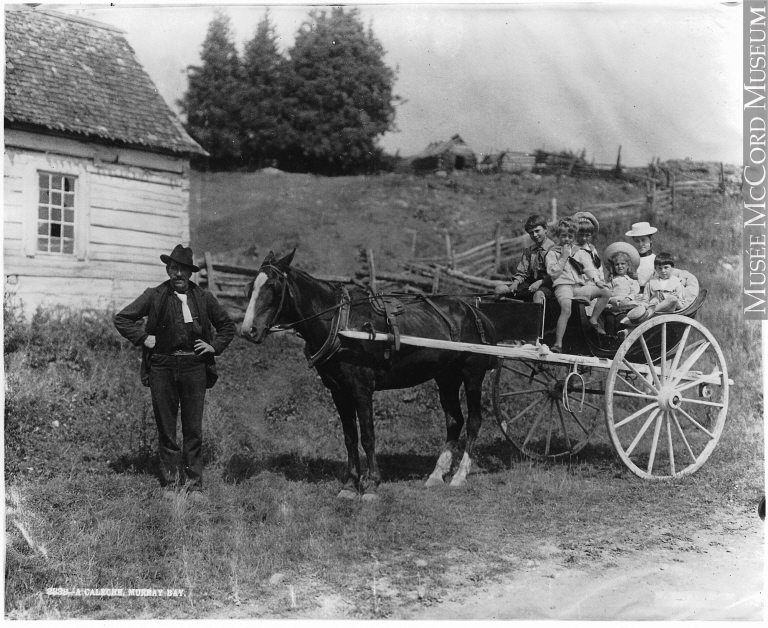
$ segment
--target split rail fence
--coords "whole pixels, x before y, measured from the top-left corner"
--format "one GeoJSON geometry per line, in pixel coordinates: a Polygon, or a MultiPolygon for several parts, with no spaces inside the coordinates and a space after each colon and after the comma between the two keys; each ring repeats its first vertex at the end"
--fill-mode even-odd
{"type": "MultiPolygon", "coordinates": [[[[428,294],[445,293],[491,293],[499,280],[507,277],[502,264],[507,260],[517,260],[529,242],[528,234],[502,236],[500,223],[496,223],[493,239],[463,251],[456,251],[452,245],[450,233],[444,233],[445,255],[426,257],[414,257],[417,233],[413,232],[412,257],[403,264],[403,270],[397,273],[377,271],[373,251],[366,250],[366,261],[353,276],[313,275],[318,278],[359,287],[374,292],[399,292],[428,294]]],[[[736,189],[736,185],[728,185],[721,166],[720,178],[676,180],[674,174],[655,177],[637,175],[636,180],[646,182],[646,196],[622,202],[595,204],[581,208],[597,215],[601,222],[620,221],[625,224],[640,220],[648,220],[665,225],[674,215],[681,195],[702,194],[721,194],[724,199],[736,189]]],[[[197,261],[201,269],[198,278],[199,283],[210,291],[227,306],[234,318],[241,320],[247,305],[248,284],[258,275],[258,269],[214,262],[210,253],[206,252],[203,260],[197,261]]],[[[555,226],[557,219],[557,199],[552,198],[550,225],[555,226]]]]}

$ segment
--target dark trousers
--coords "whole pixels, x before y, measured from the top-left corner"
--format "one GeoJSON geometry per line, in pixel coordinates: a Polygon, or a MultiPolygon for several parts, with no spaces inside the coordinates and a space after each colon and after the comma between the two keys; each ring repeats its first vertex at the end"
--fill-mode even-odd
{"type": "Polygon", "coordinates": [[[154,354],[151,359],[150,386],[154,413],[159,435],[160,467],[160,481],[163,486],[186,482],[191,483],[192,488],[202,489],[202,430],[204,403],[206,388],[206,365],[199,356],[175,356],[154,354]],[[183,441],[183,449],[179,447],[176,438],[177,418],[180,407],[183,441]],[[183,478],[179,472],[179,464],[183,459],[183,478]]]}
{"type": "MultiPolygon", "coordinates": [[[[532,282],[524,282],[518,286],[516,291],[512,295],[513,298],[528,302],[532,302],[535,293],[530,291],[529,288],[532,282]]],[[[549,298],[553,296],[553,292],[550,285],[550,287],[544,287],[538,288],[545,294],[545,298],[549,298]]]]}

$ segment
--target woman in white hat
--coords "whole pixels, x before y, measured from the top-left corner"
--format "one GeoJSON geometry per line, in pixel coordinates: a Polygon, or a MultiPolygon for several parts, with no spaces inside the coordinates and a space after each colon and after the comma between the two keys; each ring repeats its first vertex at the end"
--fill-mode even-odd
{"type": "Polygon", "coordinates": [[[652,235],[658,231],[657,228],[650,226],[649,222],[639,222],[632,224],[631,230],[625,233],[626,236],[632,237],[633,242],[640,256],[640,263],[637,269],[638,280],[641,290],[650,279],[654,272],[654,265],[655,255],[652,251],[652,235]]]}

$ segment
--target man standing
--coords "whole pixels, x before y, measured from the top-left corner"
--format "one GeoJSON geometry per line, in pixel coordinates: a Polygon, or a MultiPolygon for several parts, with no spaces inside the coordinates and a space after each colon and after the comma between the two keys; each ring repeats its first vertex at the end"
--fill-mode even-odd
{"type": "Polygon", "coordinates": [[[154,414],[159,434],[160,467],[160,483],[165,487],[183,486],[192,493],[202,490],[202,423],[206,388],[212,386],[216,379],[214,356],[222,353],[234,337],[235,325],[213,295],[190,281],[191,274],[200,270],[194,263],[192,249],[178,244],[170,255],[161,255],[169,280],[154,288],[150,288],[115,316],[114,323],[119,333],[135,345],[143,347],[142,382],[150,387],[154,414]],[[176,438],[177,416],[180,407],[184,448],[179,447],[176,438]],[[142,326],[141,320],[147,316],[146,326],[142,326]],[[179,472],[179,462],[183,462],[183,472],[179,472]]]}
{"type": "Polygon", "coordinates": [[[527,301],[543,302],[546,297],[552,296],[552,281],[546,271],[545,255],[554,244],[547,236],[547,219],[540,215],[531,215],[525,223],[525,229],[531,240],[532,244],[524,249],[520,261],[509,285],[503,284],[497,285],[495,290],[497,297],[508,294],[515,298],[527,301]]]}

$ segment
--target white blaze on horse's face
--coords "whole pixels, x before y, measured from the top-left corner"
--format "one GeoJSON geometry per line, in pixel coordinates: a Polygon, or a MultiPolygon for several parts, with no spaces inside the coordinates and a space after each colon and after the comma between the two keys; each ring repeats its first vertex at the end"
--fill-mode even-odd
{"type": "MultiPolygon", "coordinates": [[[[248,337],[251,333],[256,315],[256,305],[262,288],[269,278],[265,272],[260,272],[254,281],[252,292],[242,325],[241,330],[241,334],[248,337]]],[[[262,338],[256,341],[261,341],[262,338]]]]}

